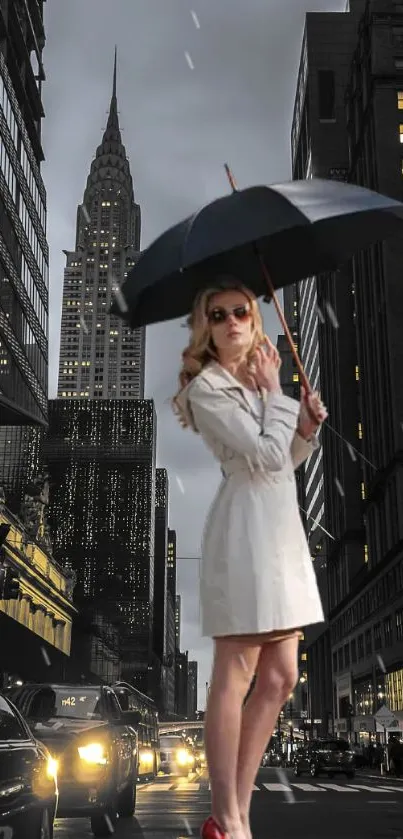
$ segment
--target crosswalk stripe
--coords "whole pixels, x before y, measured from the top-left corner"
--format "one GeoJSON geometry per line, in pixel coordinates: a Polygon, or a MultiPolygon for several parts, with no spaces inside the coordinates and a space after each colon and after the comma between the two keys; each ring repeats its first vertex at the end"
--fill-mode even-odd
{"type": "MultiPolygon", "coordinates": [[[[253,791],[261,791],[260,787],[259,787],[255,785],[253,787],[253,791]]],[[[211,791],[211,786],[210,781],[208,785],[208,790],[211,791]]]]}
{"type": "Polygon", "coordinates": [[[284,784],[280,783],[266,783],[262,785],[269,791],[272,792],[288,792],[290,789],[289,785],[284,784]]]}
{"type": "Polygon", "coordinates": [[[355,784],[353,786],[355,787],[357,791],[362,790],[364,790],[379,793],[377,792],[382,792],[390,794],[392,791],[390,788],[380,787],[362,785],[358,784],[359,785],[355,784]]]}
{"type": "Polygon", "coordinates": [[[396,792],[403,793],[403,787],[393,786],[387,787],[389,786],[381,787],[381,789],[383,789],[388,790],[392,792],[396,792]]]}
{"type": "Polygon", "coordinates": [[[310,784],[306,783],[292,783],[291,786],[303,791],[310,792],[315,791],[321,791],[325,792],[325,790],[315,785],[310,784]]]}
{"type": "Polygon", "coordinates": [[[187,784],[179,784],[176,788],[176,792],[186,791],[197,791],[201,788],[199,783],[189,783],[187,784]]]}
{"type": "Polygon", "coordinates": [[[166,791],[171,789],[175,786],[171,783],[153,783],[145,786],[145,789],[153,791],[166,791]]]}
{"type": "Polygon", "coordinates": [[[319,787],[324,787],[325,789],[329,789],[337,791],[346,792],[359,792],[359,790],[357,789],[352,788],[349,786],[342,786],[334,784],[325,783],[321,783],[319,787]]]}

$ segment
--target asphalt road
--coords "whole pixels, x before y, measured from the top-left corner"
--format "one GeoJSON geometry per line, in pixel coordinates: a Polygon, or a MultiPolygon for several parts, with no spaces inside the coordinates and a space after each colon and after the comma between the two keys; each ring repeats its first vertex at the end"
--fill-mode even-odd
{"type": "MultiPolygon", "coordinates": [[[[258,776],[252,804],[252,826],[254,839],[347,839],[403,839],[403,781],[379,778],[357,773],[355,781],[348,781],[342,777],[329,779],[325,777],[312,779],[309,775],[295,778],[288,771],[285,776],[272,769],[261,769],[258,776]]],[[[138,788],[136,818],[119,822],[115,834],[116,839],[141,839],[185,839],[190,836],[199,836],[199,826],[209,813],[209,783],[207,774],[182,779],[174,776],[160,777],[155,781],[138,788]]],[[[56,822],[55,839],[88,839],[92,836],[88,820],[60,820],[56,822]]]]}

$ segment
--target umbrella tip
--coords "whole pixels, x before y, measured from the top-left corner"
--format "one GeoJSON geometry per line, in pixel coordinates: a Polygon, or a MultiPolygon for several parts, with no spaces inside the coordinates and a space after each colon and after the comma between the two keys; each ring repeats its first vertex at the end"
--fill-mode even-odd
{"type": "Polygon", "coordinates": [[[236,183],[228,163],[224,163],[224,166],[227,177],[230,185],[234,193],[238,190],[237,189],[236,183]]]}

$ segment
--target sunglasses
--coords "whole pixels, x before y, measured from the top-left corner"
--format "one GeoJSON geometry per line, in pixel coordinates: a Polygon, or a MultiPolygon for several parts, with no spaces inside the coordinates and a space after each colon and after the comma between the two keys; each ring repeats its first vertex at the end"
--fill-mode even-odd
{"type": "Polygon", "coordinates": [[[251,312],[248,305],[239,305],[229,310],[219,307],[214,309],[207,315],[209,324],[221,324],[227,321],[232,314],[239,322],[245,321],[251,317],[251,312]]]}

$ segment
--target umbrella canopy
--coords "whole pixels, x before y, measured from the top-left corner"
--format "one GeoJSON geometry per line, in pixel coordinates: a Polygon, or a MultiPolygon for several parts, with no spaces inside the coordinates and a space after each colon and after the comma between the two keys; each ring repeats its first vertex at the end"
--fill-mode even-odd
{"type": "Polygon", "coordinates": [[[123,298],[114,300],[111,311],[127,320],[133,328],[185,316],[191,311],[196,296],[202,289],[213,285],[217,274],[231,274],[254,291],[257,296],[267,295],[267,280],[262,272],[262,263],[267,267],[274,290],[311,276],[336,269],[359,251],[392,235],[403,232],[403,203],[351,184],[317,179],[311,179],[270,186],[254,186],[219,198],[164,233],[142,253],[136,265],[129,273],[121,289],[123,298]]]}

